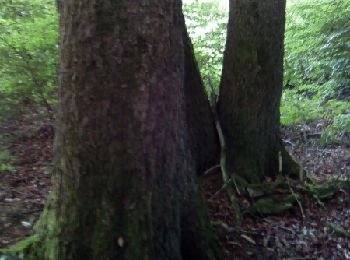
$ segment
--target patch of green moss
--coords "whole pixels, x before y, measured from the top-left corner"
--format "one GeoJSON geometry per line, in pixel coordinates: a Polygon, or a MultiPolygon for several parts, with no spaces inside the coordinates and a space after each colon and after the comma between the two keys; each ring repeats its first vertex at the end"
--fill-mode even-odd
{"type": "Polygon", "coordinates": [[[349,231],[348,231],[343,227],[342,226],[331,223],[328,223],[327,226],[329,228],[337,235],[343,237],[345,237],[350,238],[350,234],[349,231]]]}
{"type": "Polygon", "coordinates": [[[333,197],[333,196],[338,189],[337,186],[327,182],[328,183],[320,184],[311,184],[305,183],[304,186],[306,189],[310,194],[310,195],[319,200],[325,200],[330,198],[333,197]]]}
{"type": "Polygon", "coordinates": [[[7,248],[0,249],[0,254],[2,254],[10,259],[16,258],[23,258],[23,256],[28,250],[32,245],[39,241],[39,237],[36,235],[32,235],[7,248]]]}
{"type": "Polygon", "coordinates": [[[301,196],[297,194],[292,194],[288,195],[276,195],[265,197],[259,199],[253,204],[249,210],[250,213],[258,213],[264,215],[277,215],[287,211],[290,210],[301,196]]]}

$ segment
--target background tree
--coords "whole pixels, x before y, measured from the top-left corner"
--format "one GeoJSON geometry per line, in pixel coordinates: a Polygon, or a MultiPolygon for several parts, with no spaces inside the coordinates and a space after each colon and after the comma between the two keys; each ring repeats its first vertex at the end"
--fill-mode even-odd
{"type": "MultiPolygon", "coordinates": [[[[344,0],[333,1],[329,0],[288,0],[286,8],[286,24],[284,70],[284,85],[281,108],[281,124],[298,129],[301,125],[308,124],[321,120],[328,121],[326,128],[321,134],[320,142],[316,142],[320,146],[339,144],[343,142],[350,130],[350,116],[348,112],[349,102],[349,78],[348,74],[349,58],[349,14],[350,14],[348,1],[344,0]]],[[[196,55],[202,75],[207,75],[208,71],[212,77],[215,87],[218,86],[221,73],[222,54],[224,50],[226,38],[226,27],[228,15],[228,8],[219,4],[219,1],[214,0],[208,2],[184,1],[185,5],[184,11],[190,35],[193,41],[196,55]]]]}
{"type": "MultiPolygon", "coordinates": [[[[181,11],[181,1],[173,0],[158,1],[154,0],[132,2],[128,1],[100,1],[96,4],[82,0],[77,1],[63,0],[58,2],[60,13],[60,100],[55,145],[54,188],[37,228],[40,240],[32,249],[31,258],[38,259],[213,259],[221,257],[215,239],[211,233],[205,209],[202,203],[195,176],[195,169],[201,167],[194,164],[189,140],[184,93],[184,67],[196,64],[187,61],[192,50],[184,51],[184,22],[181,11]]],[[[186,49],[190,46],[186,38],[186,49]]]]}
{"type": "Polygon", "coordinates": [[[285,1],[266,1],[250,0],[246,1],[232,0],[230,4],[230,8],[226,49],[224,55],[222,78],[220,88],[219,107],[219,115],[227,145],[227,163],[228,171],[237,174],[250,182],[260,182],[264,176],[276,176],[279,170],[279,154],[281,151],[283,158],[283,171],[294,171],[296,166],[283,147],[280,135],[280,116],[279,109],[282,91],[283,73],[283,47],[285,15],[285,1]]]}

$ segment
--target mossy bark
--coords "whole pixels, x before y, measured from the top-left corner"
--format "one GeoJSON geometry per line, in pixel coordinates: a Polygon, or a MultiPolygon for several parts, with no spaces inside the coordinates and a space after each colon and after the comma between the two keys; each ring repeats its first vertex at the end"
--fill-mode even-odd
{"type": "Polygon", "coordinates": [[[216,241],[212,236],[205,209],[200,198],[195,174],[197,167],[193,161],[194,155],[189,143],[190,136],[186,114],[184,72],[185,57],[183,32],[184,26],[181,10],[181,1],[175,0],[112,1],[58,0],[60,15],[60,47],[59,92],[60,100],[55,142],[54,181],[53,190],[36,228],[40,241],[32,247],[27,259],[66,259],[189,259],[187,249],[191,248],[193,254],[202,259],[220,259],[216,241]],[[187,223],[193,225],[187,229],[187,223]],[[192,249],[188,243],[195,245],[192,249]]]}
{"type": "Polygon", "coordinates": [[[285,6],[285,1],[275,0],[264,1],[254,0],[243,1],[231,0],[226,49],[224,54],[223,71],[220,87],[219,115],[227,145],[227,151],[228,171],[242,177],[250,183],[260,182],[264,176],[276,176],[279,171],[279,153],[283,155],[284,173],[297,172],[298,166],[285,151],[280,136],[280,114],[279,110],[282,91],[283,69],[285,6]]]}

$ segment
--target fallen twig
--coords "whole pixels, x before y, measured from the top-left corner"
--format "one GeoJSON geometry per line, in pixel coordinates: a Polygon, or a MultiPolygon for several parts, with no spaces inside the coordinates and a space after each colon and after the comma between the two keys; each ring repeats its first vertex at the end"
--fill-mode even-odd
{"type": "Polygon", "coordinates": [[[204,172],[204,176],[211,175],[209,174],[215,173],[216,170],[220,169],[220,164],[216,164],[218,165],[215,165],[208,169],[204,172]]]}

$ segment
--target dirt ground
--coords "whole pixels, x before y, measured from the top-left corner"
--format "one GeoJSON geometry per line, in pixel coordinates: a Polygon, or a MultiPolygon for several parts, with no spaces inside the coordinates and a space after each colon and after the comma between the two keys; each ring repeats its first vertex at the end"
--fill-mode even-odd
{"type": "MultiPolygon", "coordinates": [[[[220,172],[218,171],[202,178],[202,185],[208,205],[210,217],[213,222],[218,223],[222,226],[216,228],[220,240],[225,249],[226,259],[350,259],[350,239],[347,232],[339,232],[338,228],[350,231],[350,197],[347,190],[340,189],[335,195],[323,203],[307,195],[303,197],[301,205],[295,206],[289,211],[278,216],[254,216],[245,214],[242,222],[238,227],[234,220],[227,196],[224,190],[217,193],[223,186],[220,172]]],[[[4,137],[0,142],[2,149],[7,149],[13,157],[10,162],[14,170],[4,170],[0,172],[0,248],[6,247],[18,241],[31,234],[33,226],[43,208],[47,196],[50,190],[51,184],[50,180],[52,155],[52,147],[54,132],[50,122],[35,122],[29,118],[16,124],[0,127],[0,135],[4,137]]],[[[340,144],[334,145],[320,146],[318,140],[327,122],[320,121],[313,124],[296,126],[283,129],[284,140],[289,150],[313,178],[322,181],[332,176],[350,180],[350,143],[346,137],[340,144]]],[[[245,198],[238,198],[243,205],[245,198]]]]}

